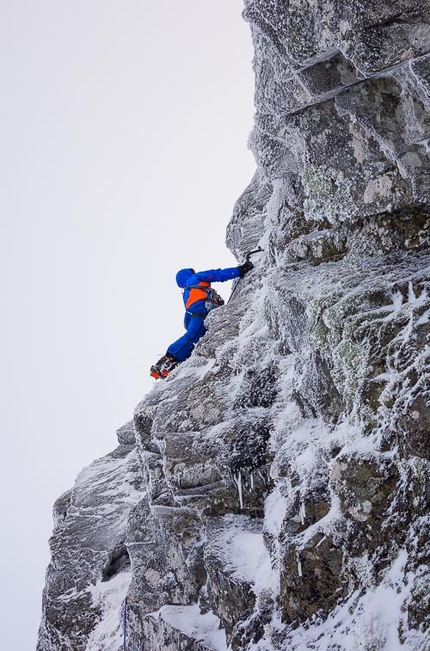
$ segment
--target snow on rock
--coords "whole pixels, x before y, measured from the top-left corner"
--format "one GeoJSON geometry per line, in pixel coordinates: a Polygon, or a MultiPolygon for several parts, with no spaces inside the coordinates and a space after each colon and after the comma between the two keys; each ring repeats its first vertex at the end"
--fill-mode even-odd
{"type": "Polygon", "coordinates": [[[255,176],[237,202],[227,230],[227,244],[239,259],[260,244],[264,251],[253,259],[256,268],[235,284],[230,301],[207,317],[208,331],[191,358],[151,391],[136,408],[133,420],[118,431],[119,450],[82,472],[73,490],[57,501],[38,651],[119,650],[125,595],[127,648],[133,651],[275,651],[313,649],[332,651],[427,651],[430,647],[430,438],[430,159],[430,49],[429,0],[380,2],[356,0],[245,0],[244,17],[249,23],[255,48],[256,116],[250,143],[257,165],[255,176]]]}
{"type": "Polygon", "coordinates": [[[95,586],[90,585],[88,589],[92,597],[93,603],[100,607],[101,613],[99,618],[95,627],[89,636],[86,647],[87,651],[117,651],[123,647],[124,635],[123,625],[124,617],[125,598],[131,581],[131,571],[124,571],[114,576],[110,581],[99,581],[95,586]]]}
{"type": "Polygon", "coordinates": [[[149,631],[150,645],[146,648],[155,650],[168,647],[163,646],[166,637],[175,639],[173,648],[186,648],[187,642],[191,642],[191,648],[195,648],[201,651],[227,651],[225,631],[220,628],[220,619],[211,612],[201,613],[198,604],[186,606],[164,606],[158,611],[147,616],[146,626],[149,631]]]}
{"type": "Polygon", "coordinates": [[[38,649],[57,651],[61,650],[116,651],[121,648],[120,639],[120,612],[131,581],[130,559],[126,543],[128,518],[133,507],[142,497],[142,484],[138,457],[134,446],[120,446],[113,453],[96,461],[80,473],[73,488],[59,499],[54,507],[55,529],[50,543],[52,559],[47,571],[43,603],[43,615],[39,633],[38,649]]]}

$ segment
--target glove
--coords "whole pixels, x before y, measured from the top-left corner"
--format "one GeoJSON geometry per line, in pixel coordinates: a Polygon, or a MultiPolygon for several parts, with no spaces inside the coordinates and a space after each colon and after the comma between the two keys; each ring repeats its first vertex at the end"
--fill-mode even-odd
{"type": "Polygon", "coordinates": [[[248,260],[243,264],[238,266],[237,268],[239,272],[240,278],[243,278],[249,271],[253,269],[253,265],[254,266],[250,260],[248,260]]]}

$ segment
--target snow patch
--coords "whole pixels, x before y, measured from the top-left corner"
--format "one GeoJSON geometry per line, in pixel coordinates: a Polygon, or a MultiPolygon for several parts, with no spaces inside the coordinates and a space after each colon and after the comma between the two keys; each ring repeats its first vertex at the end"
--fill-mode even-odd
{"type": "Polygon", "coordinates": [[[198,604],[186,606],[165,605],[156,612],[149,615],[156,619],[162,619],[173,628],[183,633],[196,641],[201,642],[214,651],[227,651],[227,645],[225,631],[219,628],[221,624],[219,619],[213,612],[201,613],[198,604]]]}
{"type": "Polygon", "coordinates": [[[85,651],[118,651],[123,648],[123,603],[127,593],[131,580],[131,572],[122,572],[117,575],[107,582],[100,582],[93,586],[91,585],[88,589],[92,596],[93,603],[100,608],[102,614],[96,627],[89,636],[87,646],[85,651]]]}
{"type": "Polygon", "coordinates": [[[249,584],[257,596],[263,591],[269,591],[276,594],[279,589],[279,580],[278,573],[272,568],[271,557],[264,541],[261,524],[251,520],[246,516],[225,517],[225,527],[216,529],[216,539],[211,541],[211,549],[221,561],[225,572],[232,577],[249,584]]]}

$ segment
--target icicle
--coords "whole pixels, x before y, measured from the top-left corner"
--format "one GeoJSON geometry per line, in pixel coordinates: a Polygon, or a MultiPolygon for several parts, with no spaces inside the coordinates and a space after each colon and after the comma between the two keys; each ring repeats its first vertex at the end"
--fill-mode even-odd
{"type": "Polygon", "coordinates": [[[304,502],[302,502],[300,506],[300,512],[301,524],[304,525],[305,523],[306,514],[304,502]]]}
{"type": "Polygon", "coordinates": [[[300,557],[298,553],[297,556],[297,562],[298,576],[301,577],[303,576],[302,571],[302,567],[300,557]]]}
{"type": "Polygon", "coordinates": [[[242,484],[242,480],[240,470],[235,477],[235,482],[238,489],[240,505],[241,511],[243,508],[243,503],[242,484]]]}
{"type": "Polygon", "coordinates": [[[320,545],[325,541],[327,537],[325,536],[317,543],[316,548],[320,546],[318,545],[320,545]]]}

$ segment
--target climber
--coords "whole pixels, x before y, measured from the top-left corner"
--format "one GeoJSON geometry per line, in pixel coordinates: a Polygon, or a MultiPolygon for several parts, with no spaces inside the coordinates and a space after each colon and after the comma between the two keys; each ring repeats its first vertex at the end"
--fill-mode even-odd
{"type": "Polygon", "coordinates": [[[211,286],[211,282],[224,282],[238,277],[242,278],[254,267],[248,256],[246,262],[236,267],[196,272],[190,268],[181,269],[176,276],[177,285],[183,289],[183,299],[186,311],[184,320],[185,334],[169,346],[166,353],[155,365],[151,366],[150,375],[156,379],[164,378],[180,363],[186,360],[191,354],[195,345],[206,332],[204,321],[209,311],[225,303],[211,286]]]}

